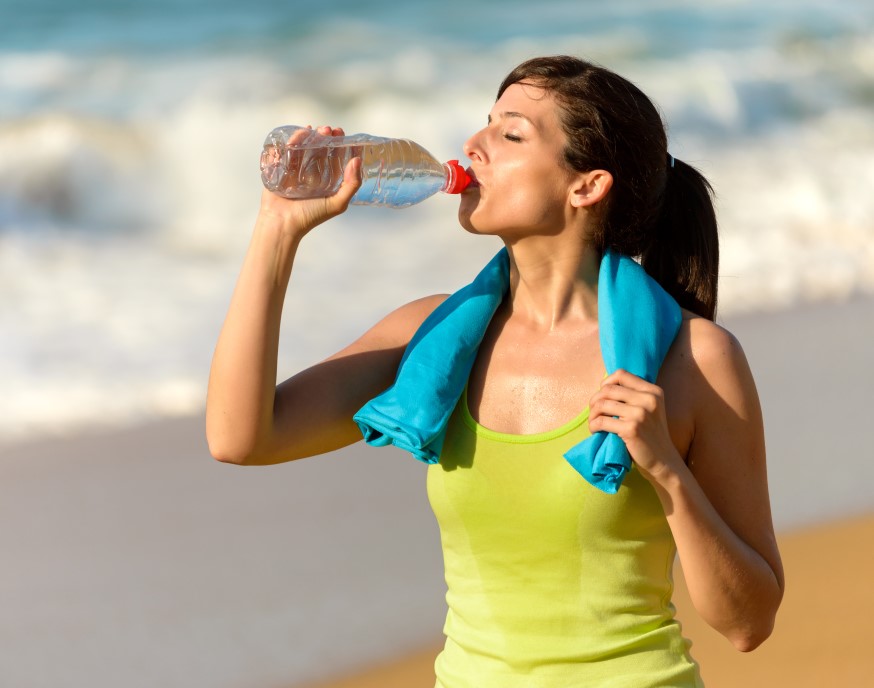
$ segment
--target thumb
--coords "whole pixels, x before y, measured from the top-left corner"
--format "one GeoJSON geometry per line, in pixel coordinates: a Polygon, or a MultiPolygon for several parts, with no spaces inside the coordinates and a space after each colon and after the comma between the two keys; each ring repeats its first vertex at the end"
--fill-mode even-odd
{"type": "Polygon", "coordinates": [[[361,171],[362,161],[360,157],[353,157],[347,164],[344,170],[343,182],[337,191],[331,199],[331,203],[336,205],[337,211],[341,212],[345,210],[354,195],[361,186],[362,181],[361,176],[361,171]]]}

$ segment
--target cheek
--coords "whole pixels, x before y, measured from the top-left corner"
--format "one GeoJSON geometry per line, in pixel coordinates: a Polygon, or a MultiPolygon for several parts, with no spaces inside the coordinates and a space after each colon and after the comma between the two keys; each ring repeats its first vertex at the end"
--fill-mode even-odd
{"type": "Polygon", "coordinates": [[[463,197],[459,206],[458,215],[461,226],[472,233],[491,234],[513,233],[517,231],[530,232],[542,228],[555,226],[562,217],[561,204],[552,199],[548,199],[531,191],[516,190],[510,193],[485,198],[473,197],[463,197]]]}
{"type": "Polygon", "coordinates": [[[538,185],[520,186],[507,193],[501,200],[499,209],[500,217],[509,224],[518,226],[535,228],[547,225],[551,226],[564,219],[564,200],[556,192],[556,187],[538,185]]]}
{"type": "Polygon", "coordinates": [[[541,228],[552,228],[565,221],[565,198],[562,191],[566,186],[566,180],[556,179],[553,169],[538,172],[527,167],[514,170],[502,169],[501,174],[491,177],[486,187],[461,195],[458,214],[461,225],[470,232],[491,233],[517,229],[530,230],[541,228]]]}

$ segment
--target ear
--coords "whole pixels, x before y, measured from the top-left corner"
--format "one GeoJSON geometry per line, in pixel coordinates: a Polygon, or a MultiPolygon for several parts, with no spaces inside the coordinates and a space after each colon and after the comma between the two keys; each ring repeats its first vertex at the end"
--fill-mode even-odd
{"type": "Polygon", "coordinates": [[[570,190],[570,201],[573,207],[586,207],[596,204],[606,196],[613,184],[613,176],[605,170],[593,170],[585,173],[580,173],[570,190]]]}

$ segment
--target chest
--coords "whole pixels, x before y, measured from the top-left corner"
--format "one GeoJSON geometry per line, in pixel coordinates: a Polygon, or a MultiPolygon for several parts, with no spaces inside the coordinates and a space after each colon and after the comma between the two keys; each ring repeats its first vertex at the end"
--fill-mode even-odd
{"type": "Polygon", "coordinates": [[[617,494],[607,494],[590,485],[563,457],[566,452],[590,436],[583,416],[562,427],[534,435],[511,435],[495,432],[481,426],[472,418],[462,399],[450,422],[439,464],[428,467],[428,494],[446,544],[487,558],[496,552],[502,566],[506,566],[508,556],[520,556],[519,564],[541,561],[552,567],[573,554],[608,550],[618,543],[657,541],[670,547],[670,538],[662,507],[654,490],[638,471],[630,470],[617,494]]]}
{"type": "MultiPolygon", "coordinates": [[[[586,409],[592,396],[597,392],[606,373],[601,353],[597,328],[593,328],[544,333],[537,333],[501,326],[489,331],[484,339],[469,379],[467,396],[470,413],[479,424],[494,431],[519,435],[530,435],[546,432],[563,425],[586,409]]],[[[656,383],[665,390],[665,408],[671,438],[681,455],[686,455],[694,430],[694,400],[689,398],[688,385],[683,384],[683,366],[677,364],[676,357],[669,352],[656,383]]]]}
{"type": "Polygon", "coordinates": [[[533,332],[524,328],[503,324],[487,332],[470,376],[468,386],[468,404],[473,417],[483,426],[501,432],[520,435],[529,435],[547,431],[562,425],[582,412],[605,375],[596,328],[575,331],[533,332]]]}

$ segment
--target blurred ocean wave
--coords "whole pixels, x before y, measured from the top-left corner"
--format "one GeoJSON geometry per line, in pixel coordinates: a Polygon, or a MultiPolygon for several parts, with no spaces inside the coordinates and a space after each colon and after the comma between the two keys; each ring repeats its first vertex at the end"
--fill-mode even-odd
{"type": "MultiPolygon", "coordinates": [[[[202,403],[209,358],[261,194],[256,162],[263,136],[276,125],[334,123],[352,131],[415,139],[440,158],[461,157],[462,142],[483,124],[499,81],[516,63],[532,55],[569,52],[600,61],[635,81],[659,103],[670,126],[672,153],[701,168],[717,188],[722,236],[722,313],[767,310],[874,291],[874,44],[874,7],[860,1],[803,0],[768,3],[667,1],[598,3],[517,1],[412,5],[334,3],[319,11],[297,2],[264,9],[227,2],[29,2],[0,0],[0,295],[6,305],[0,312],[0,440],[99,423],[115,423],[197,411],[202,403]]],[[[469,279],[498,246],[464,234],[455,221],[455,200],[441,196],[404,212],[357,208],[309,237],[301,252],[286,310],[300,328],[283,336],[281,371],[287,373],[336,350],[397,304],[429,292],[453,290],[469,279]]]]}

